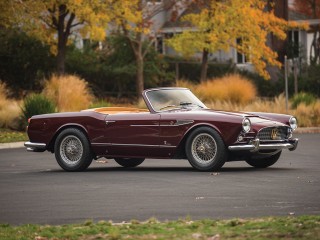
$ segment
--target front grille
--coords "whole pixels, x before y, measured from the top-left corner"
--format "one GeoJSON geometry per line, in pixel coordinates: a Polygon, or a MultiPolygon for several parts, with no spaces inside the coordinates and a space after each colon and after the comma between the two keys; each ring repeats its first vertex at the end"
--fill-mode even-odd
{"type": "Polygon", "coordinates": [[[283,140],[287,139],[288,133],[288,127],[284,126],[280,127],[269,127],[261,129],[258,133],[257,138],[258,138],[262,141],[276,140],[275,141],[283,140]]]}

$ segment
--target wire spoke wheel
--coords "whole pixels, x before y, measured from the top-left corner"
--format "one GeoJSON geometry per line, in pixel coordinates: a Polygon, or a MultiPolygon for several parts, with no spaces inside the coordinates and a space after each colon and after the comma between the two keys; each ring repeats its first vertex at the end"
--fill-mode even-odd
{"type": "Polygon", "coordinates": [[[209,127],[200,127],[192,131],[189,135],[186,142],[186,153],[189,163],[196,169],[202,171],[211,171],[215,170],[216,171],[220,169],[224,164],[227,159],[227,153],[225,145],[223,140],[217,131],[209,127]]]}
{"type": "Polygon", "coordinates": [[[61,141],[60,148],[60,153],[63,161],[69,165],[73,165],[77,164],[80,160],[82,156],[83,152],[83,146],[79,138],[75,137],[77,136],[69,135],[71,136],[67,136],[61,141]]]}
{"type": "Polygon", "coordinates": [[[91,150],[89,141],[85,134],[81,130],[74,128],[67,128],[62,131],[57,137],[54,148],[55,152],[55,156],[58,163],[64,170],[69,171],[82,171],[88,168],[92,161],[94,156],[91,150]]]}
{"type": "Polygon", "coordinates": [[[217,150],[217,146],[216,142],[212,136],[206,133],[205,133],[197,135],[193,140],[192,143],[192,154],[195,160],[202,164],[210,164],[215,158],[217,150]]]}

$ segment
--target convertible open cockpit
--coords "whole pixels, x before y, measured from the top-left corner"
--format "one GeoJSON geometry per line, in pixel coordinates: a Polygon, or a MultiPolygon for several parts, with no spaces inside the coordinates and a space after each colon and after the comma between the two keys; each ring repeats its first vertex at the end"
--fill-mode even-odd
{"type": "Polygon", "coordinates": [[[136,108],[126,107],[102,107],[100,108],[96,108],[84,110],[82,111],[93,111],[104,114],[113,114],[130,113],[145,113],[150,111],[147,109],[136,108]]]}

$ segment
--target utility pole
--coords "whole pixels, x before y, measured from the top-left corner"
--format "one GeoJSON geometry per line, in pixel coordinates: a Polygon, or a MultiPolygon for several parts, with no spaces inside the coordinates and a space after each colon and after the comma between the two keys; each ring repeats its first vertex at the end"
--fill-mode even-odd
{"type": "Polygon", "coordinates": [[[285,91],[286,107],[286,112],[288,112],[288,96],[289,98],[288,93],[288,67],[287,56],[285,56],[284,61],[284,68],[285,84],[285,91]]]}
{"type": "Polygon", "coordinates": [[[294,82],[294,88],[295,94],[298,94],[298,65],[296,59],[293,59],[293,66],[294,82]]]}

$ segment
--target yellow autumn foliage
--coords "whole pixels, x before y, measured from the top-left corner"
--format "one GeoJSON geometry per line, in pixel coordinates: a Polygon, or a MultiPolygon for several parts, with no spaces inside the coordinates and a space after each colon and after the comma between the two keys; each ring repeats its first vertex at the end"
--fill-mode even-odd
{"type": "Polygon", "coordinates": [[[106,30],[111,20],[112,9],[109,8],[112,1],[89,0],[76,0],[60,1],[54,0],[10,1],[0,0],[0,6],[5,5],[5,11],[3,17],[5,15],[4,24],[16,24],[26,33],[37,38],[42,41],[50,45],[51,51],[55,54],[57,53],[58,29],[58,22],[59,17],[63,17],[64,21],[59,24],[63,24],[64,34],[68,35],[70,30],[67,30],[67,25],[71,29],[72,33],[80,35],[84,38],[88,38],[96,40],[103,40],[106,35],[106,30]]]}

